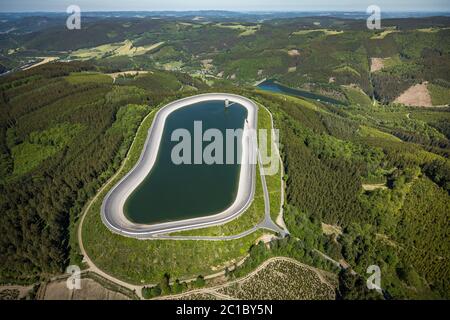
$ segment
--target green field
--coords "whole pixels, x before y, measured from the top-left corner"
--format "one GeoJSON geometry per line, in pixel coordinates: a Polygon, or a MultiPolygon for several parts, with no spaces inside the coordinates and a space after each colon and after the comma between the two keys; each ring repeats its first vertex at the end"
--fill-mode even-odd
{"type": "Polygon", "coordinates": [[[346,96],[350,103],[360,106],[365,106],[369,107],[372,105],[372,101],[369,96],[360,89],[349,86],[345,86],[343,89],[346,95],[346,96]]]}
{"type": "Polygon", "coordinates": [[[112,83],[112,80],[113,81],[111,77],[107,75],[99,73],[87,73],[83,72],[81,73],[73,73],[66,77],[65,80],[69,82],[71,84],[94,83],[107,83],[105,84],[112,83]]]}

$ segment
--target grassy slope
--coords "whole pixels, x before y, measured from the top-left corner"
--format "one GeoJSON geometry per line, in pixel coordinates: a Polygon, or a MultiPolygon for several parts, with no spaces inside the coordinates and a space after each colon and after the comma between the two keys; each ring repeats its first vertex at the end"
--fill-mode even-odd
{"type": "Polygon", "coordinates": [[[348,100],[353,104],[363,106],[371,106],[372,102],[369,96],[366,95],[362,90],[348,86],[345,86],[343,89],[345,93],[348,100]]]}
{"type": "Polygon", "coordinates": [[[92,82],[95,83],[112,83],[112,80],[113,81],[111,77],[107,75],[99,73],[83,72],[79,72],[81,73],[72,73],[68,76],[65,79],[71,84],[79,84],[92,82]]]}

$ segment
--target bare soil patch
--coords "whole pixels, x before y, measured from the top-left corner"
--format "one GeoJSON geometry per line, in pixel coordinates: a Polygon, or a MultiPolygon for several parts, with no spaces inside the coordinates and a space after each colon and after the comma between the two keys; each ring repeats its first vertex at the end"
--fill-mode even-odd
{"type": "Polygon", "coordinates": [[[112,80],[114,80],[119,77],[124,76],[136,76],[142,74],[147,74],[150,72],[146,71],[122,71],[124,72],[108,73],[110,74],[106,74],[114,79],[112,80]]]}
{"type": "Polygon", "coordinates": [[[339,226],[326,224],[322,222],[322,232],[326,235],[331,235],[340,236],[342,233],[342,228],[340,227],[339,226]]]}
{"type": "Polygon", "coordinates": [[[371,58],[371,66],[370,70],[372,73],[375,72],[382,70],[384,66],[384,59],[382,58],[371,58]]]}
{"type": "Polygon", "coordinates": [[[159,299],[202,299],[207,298],[226,299],[273,300],[302,300],[321,299],[332,300],[336,298],[335,293],[335,289],[338,285],[336,275],[301,263],[295,260],[284,257],[275,257],[267,260],[255,270],[246,276],[220,285],[195,290],[177,295],[167,296],[156,298],[159,299]]]}
{"type": "Polygon", "coordinates": [[[407,106],[413,106],[432,107],[432,102],[431,97],[427,87],[427,82],[426,82],[412,86],[400,95],[394,102],[403,104],[407,106]]]}
{"type": "Polygon", "coordinates": [[[363,189],[367,191],[372,191],[378,189],[387,189],[387,186],[383,183],[379,184],[362,184],[363,189]]]}
{"type": "Polygon", "coordinates": [[[291,50],[288,51],[289,56],[293,56],[292,57],[296,56],[300,56],[300,54],[299,50],[295,49],[291,50]]]}
{"type": "Polygon", "coordinates": [[[46,300],[126,300],[128,299],[125,295],[109,290],[105,288],[95,281],[91,279],[81,279],[81,290],[69,290],[66,285],[66,280],[54,282],[49,283],[46,287],[43,299],[46,300]]]}
{"type": "Polygon", "coordinates": [[[39,57],[43,59],[43,60],[27,67],[22,70],[28,70],[35,67],[51,62],[60,59],[57,57],[39,57]]]}

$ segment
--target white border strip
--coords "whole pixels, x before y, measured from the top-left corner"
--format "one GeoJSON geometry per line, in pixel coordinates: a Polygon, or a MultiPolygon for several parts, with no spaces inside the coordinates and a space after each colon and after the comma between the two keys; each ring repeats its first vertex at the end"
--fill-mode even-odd
{"type": "Polygon", "coordinates": [[[257,149],[256,140],[251,138],[250,129],[257,129],[257,105],[252,101],[239,95],[220,93],[209,93],[186,98],[169,103],[158,111],[147,136],[143,150],[137,164],[106,194],[101,207],[101,217],[103,222],[111,231],[125,236],[143,239],[147,239],[159,235],[175,231],[188,230],[223,224],[228,222],[237,217],[249,207],[253,199],[255,190],[256,159],[257,149]],[[126,218],[123,209],[126,200],[147,176],[151,170],[156,160],[166,120],[169,114],[177,109],[201,102],[213,100],[227,100],[239,104],[247,109],[247,123],[244,123],[242,142],[242,154],[238,192],[235,200],[231,206],[219,213],[208,216],[149,225],[133,223],[126,218]]]}

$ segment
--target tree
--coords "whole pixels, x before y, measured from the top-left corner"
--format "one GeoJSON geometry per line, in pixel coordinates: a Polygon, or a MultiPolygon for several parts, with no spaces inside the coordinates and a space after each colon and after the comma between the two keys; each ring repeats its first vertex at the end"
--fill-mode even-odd
{"type": "Polygon", "coordinates": [[[339,298],[345,300],[376,300],[383,299],[383,296],[375,290],[369,290],[363,278],[356,274],[352,274],[351,270],[347,269],[343,269],[339,274],[339,298]]]}
{"type": "Polygon", "coordinates": [[[162,292],[160,287],[158,284],[157,286],[151,287],[146,287],[142,288],[142,294],[145,299],[150,299],[161,295],[162,292]]]}
{"type": "Polygon", "coordinates": [[[171,288],[169,283],[170,279],[170,278],[169,274],[165,273],[162,278],[160,282],[160,287],[163,295],[166,295],[171,294],[171,288]]]}
{"type": "Polygon", "coordinates": [[[206,282],[203,276],[199,275],[196,279],[194,283],[194,287],[199,288],[204,287],[206,283],[206,282]]]}
{"type": "Polygon", "coordinates": [[[185,288],[185,284],[183,283],[179,283],[181,282],[177,279],[173,285],[172,288],[172,293],[174,294],[178,294],[183,292],[185,288]]]}

